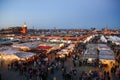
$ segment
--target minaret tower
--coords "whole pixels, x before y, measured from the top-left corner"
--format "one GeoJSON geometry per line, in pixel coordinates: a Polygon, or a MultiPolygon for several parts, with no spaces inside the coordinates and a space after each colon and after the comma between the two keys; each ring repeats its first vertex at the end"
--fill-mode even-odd
{"type": "Polygon", "coordinates": [[[22,33],[25,34],[27,33],[27,26],[26,22],[25,22],[22,29],[22,33]]]}

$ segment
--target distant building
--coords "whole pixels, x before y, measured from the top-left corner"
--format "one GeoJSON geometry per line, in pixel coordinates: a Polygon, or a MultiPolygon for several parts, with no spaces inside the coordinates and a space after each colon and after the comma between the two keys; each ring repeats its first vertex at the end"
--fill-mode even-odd
{"type": "Polygon", "coordinates": [[[106,27],[103,29],[103,33],[107,35],[115,34],[115,32],[114,31],[109,29],[106,27]]]}
{"type": "Polygon", "coordinates": [[[0,30],[0,33],[3,34],[21,34],[21,32],[19,32],[23,29],[20,27],[11,27],[9,28],[0,30]]]}
{"type": "Polygon", "coordinates": [[[14,27],[10,27],[6,29],[2,29],[0,30],[0,34],[26,34],[27,32],[27,25],[28,24],[24,23],[23,27],[19,26],[14,27]]]}

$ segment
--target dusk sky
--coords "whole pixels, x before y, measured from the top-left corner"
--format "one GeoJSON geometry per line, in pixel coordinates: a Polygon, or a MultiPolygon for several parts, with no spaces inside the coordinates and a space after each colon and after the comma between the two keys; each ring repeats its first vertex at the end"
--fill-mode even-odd
{"type": "Polygon", "coordinates": [[[119,28],[120,30],[120,0],[0,0],[0,29],[3,28],[5,28],[13,26],[23,26],[24,22],[26,22],[28,26],[28,28],[33,28],[33,26],[37,29],[53,29],[55,26],[56,28],[57,29],[77,29],[86,28],[90,29],[92,27],[99,29],[103,28],[104,26],[108,26],[108,28],[119,28]]]}

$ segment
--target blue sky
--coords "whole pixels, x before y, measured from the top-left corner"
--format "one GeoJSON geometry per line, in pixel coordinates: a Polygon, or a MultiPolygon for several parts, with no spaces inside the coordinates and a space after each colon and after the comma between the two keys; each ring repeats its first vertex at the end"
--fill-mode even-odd
{"type": "Polygon", "coordinates": [[[87,28],[96,27],[94,28],[100,29],[104,27],[104,26],[108,26],[108,28],[120,28],[120,0],[0,0],[0,28],[6,28],[12,26],[22,26],[25,21],[28,25],[28,28],[33,28],[33,26],[37,29],[52,29],[55,27],[58,29],[72,29],[87,28]]]}

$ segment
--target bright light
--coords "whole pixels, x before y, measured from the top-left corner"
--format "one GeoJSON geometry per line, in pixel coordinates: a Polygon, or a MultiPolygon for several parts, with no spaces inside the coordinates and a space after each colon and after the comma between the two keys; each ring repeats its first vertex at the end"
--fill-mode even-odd
{"type": "Polygon", "coordinates": [[[12,37],[9,39],[13,40],[15,38],[12,37]]]}

